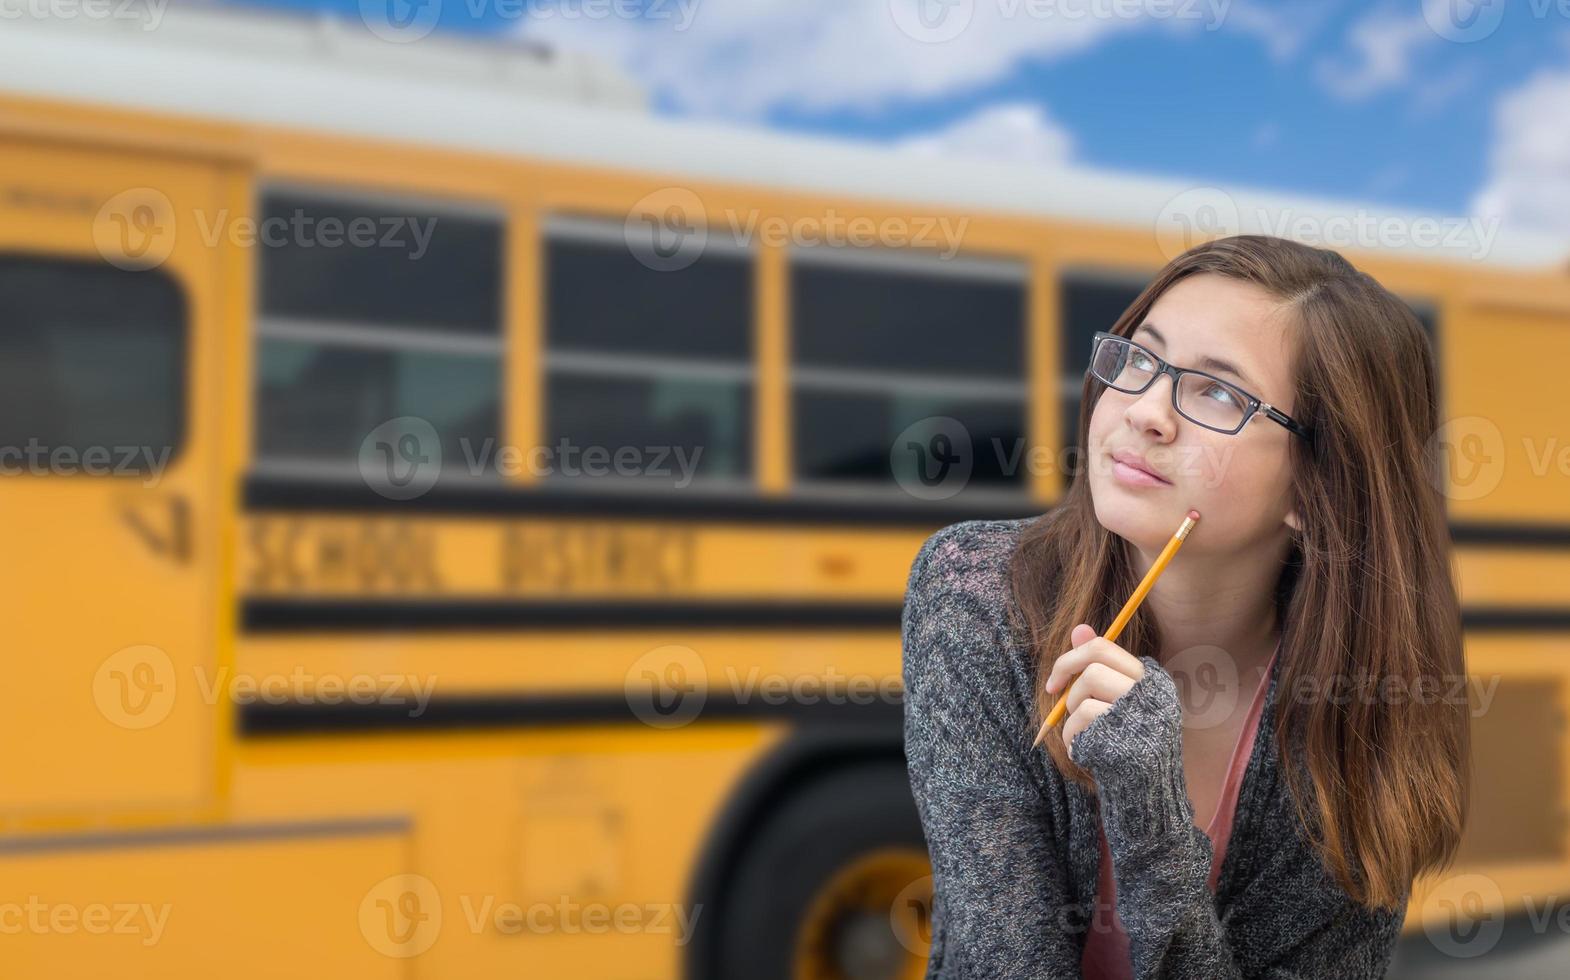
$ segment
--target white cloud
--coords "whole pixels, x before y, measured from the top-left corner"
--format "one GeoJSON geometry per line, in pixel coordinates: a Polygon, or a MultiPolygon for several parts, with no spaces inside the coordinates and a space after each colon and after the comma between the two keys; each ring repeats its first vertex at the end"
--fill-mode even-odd
{"type": "Polygon", "coordinates": [[[1476,87],[1480,80],[1480,69],[1477,61],[1469,61],[1445,73],[1426,80],[1419,85],[1412,109],[1414,117],[1421,119],[1431,117],[1459,96],[1476,87]]]}
{"type": "Polygon", "coordinates": [[[1272,59],[1279,63],[1290,61],[1310,38],[1320,30],[1324,23],[1336,10],[1336,4],[1327,2],[1315,3],[1296,3],[1289,8],[1275,7],[1253,2],[1234,2],[1226,16],[1225,25],[1228,30],[1255,37],[1263,42],[1272,59]]]}
{"type": "MultiPolygon", "coordinates": [[[[656,94],[683,111],[712,116],[755,117],[773,108],[812,110],[869,109],[897,100],[943,97],[1005,79],[1021,62],[1061,57],[1089,49],[1108,38],[1157,23],[1177,29],[1202,29],[1227,22],[1229,0],[1174,5],[1170,0],[1142,0],[1113,4],[1076,2],[1030,3],[1025,0],[706,0],[669,0],[656,8],[666,15],[645,20],[538,15],[523,28],[526,35],[564,48],[600,54],[623,66],[656,94]],[[947,12],[938,31],[922,40],[918,10],[947,12]],[[1116,16],[1090,14],[1102,8],[1121,12],[1116,16]]],[[[1255,31],[1265,21],[1244,17],[1255,31]]]]}
{"type": "Polygon", "coordinates": [[[1539,71],[1522,86],[1503,95],[1495,109],[1495,141],[1490,153],[1489,178],[1472,200],[1472,212],[1485,219],[1498,218],[1505,227],[1545,232],[1570,240],[1570,70],[1539,71]]]}
{"type": "Polygon", "coordinates": [[[1347,40],[1352,52],[1346,57],[1320,59],[1316,66],[1316,77],[1333,95],[1350,101],[1364,99],[1381,91],[1403,85],[1411,79],[1413,52],[1427,44],[1440,41],[1422,14],[1399,15],[1384,11],[1367,15],[1350,27],[1347,40]]]}
{"type": "Polygon", "coordinates": [[[1027,103],[1005,103],[988,106],[946,127],[897,142],[896,148],[925,155],[968,156],[992,160],[1054,165],[1067,162],[1072,155],[1074,145],[1072,135],[1054,120],[1041,106],[1027,103]]]}

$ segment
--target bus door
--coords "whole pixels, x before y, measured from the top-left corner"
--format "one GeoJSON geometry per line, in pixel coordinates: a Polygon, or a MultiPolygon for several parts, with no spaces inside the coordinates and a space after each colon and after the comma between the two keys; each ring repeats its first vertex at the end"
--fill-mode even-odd
{"type": "Polygon", "coordinates": [[[7,612],[0,674],[0,821],[99,819],[107,813],[176,812],[200,805],[211,796],[222,676],[217,670],[215,610],[215,506],[218,344],[214,288],[223,233],[219,167],[177,158],[29,141],[0,133],[0,543],[0,593],[7,612]]]}

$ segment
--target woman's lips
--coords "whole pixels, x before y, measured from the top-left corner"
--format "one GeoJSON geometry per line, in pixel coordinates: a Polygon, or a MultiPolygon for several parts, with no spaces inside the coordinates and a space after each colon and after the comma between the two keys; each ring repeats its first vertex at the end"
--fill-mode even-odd
{"type": "Polygon", "coordinates": [[[1124,485],[1136,487],[1167,487],[1172,485],[1144,471],[1128,465],[1119,461],[1113,460],[1112,471],[1114,478],[1124,485]]]}

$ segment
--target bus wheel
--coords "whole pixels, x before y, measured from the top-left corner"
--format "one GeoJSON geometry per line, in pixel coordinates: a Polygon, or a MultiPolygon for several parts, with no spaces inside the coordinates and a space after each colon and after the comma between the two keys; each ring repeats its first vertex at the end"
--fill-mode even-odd
{"type": "Polygon", "coordinates": [[[845,768],[814,781],[785,800],[754,834],[739,863],[721,913],[720,977],[754,977],[780,980],[919,980],[925,970],[932,882],[924,839],[903,766],[885,765],[845,768]]]}

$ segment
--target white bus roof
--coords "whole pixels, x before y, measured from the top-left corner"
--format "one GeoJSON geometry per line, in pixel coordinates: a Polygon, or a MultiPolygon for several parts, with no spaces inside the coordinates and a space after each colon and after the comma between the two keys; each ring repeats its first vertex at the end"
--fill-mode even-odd
{"type": "MultiPolygon", "coordinates": [[[[1047,166],[920,155],[873,144],[674,119],[649,114],[643,92],[625,75],[591,58],[555,52],[518,41],[433,34],[415,43],[390,43],[372,34],[358,21],[257,11],[223,5],[182,3],[165,8],[155,31],[134,20],[37,15],[29,3],[0,29],[0,92],[606,167],[651,175],[661,182],[707,179],[957,210],[1040,216],[1154,229],[1177,209],[1219,207],[1226,231],[1281,234],[1339,248],[1372,248],[1406,257],[1530,267],[1563,267],[1570,250],[1567,239],[1492,225],[1479,219],[1399,210],[1374,203],[1306,197],[1202,181],[1129,175],[1075,166],[1047,166]]],[[[114,8],[148,0],[111,0],[114,8]]]]}

